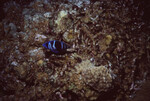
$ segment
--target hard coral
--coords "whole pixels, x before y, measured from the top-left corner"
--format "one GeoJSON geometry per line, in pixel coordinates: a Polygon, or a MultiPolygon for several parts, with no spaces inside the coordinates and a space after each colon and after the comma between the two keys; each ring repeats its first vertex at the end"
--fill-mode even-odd
{"type": "Polygon", "coordinates": [[[64,33],[63,36],[63,38],[65,41],[70,43],[75,41],[77,38],[77,34],[79,33],[74,33],[73,30],[69,30],[69,31],[64,33]]]}
{"type": "Polygon", "coordinates": [[[57,20],[55,20],[55,24],[57,25],[56,31],[59,31],[55,33],[62,32],[64,32],[71,27],[72,23],[71,25],[71,20],[68,15],[68,11],[63,10],[61,11],[60,11],[58,15],[57,20]]]}
{"type": "Polygon", "coordinates": [[[69,82],[67,87],[69,87],[68,89],[82,96],[82,99],[95,100],[97,99],[99,95],[97,94],[103,91],[104,92],[108,91],[112,86],[112,82],[113,80],[111,74],[112,74],[110,70],[109,70],[104,66],[93,66],[95,65],[91,63],[90,60],[86,60],[88,59],[84,60],[80,63],[77,63],[75,66],[75,70],[74,70],[70,73],[69,74],[69,82]],[[84,95],[82,92],[79,91],[83,90],[84,91],[84,95]]]}
{"type": "Polygon", "coordinates": [[[109,87],[111,87],[112,80],[111,71],[109,70],[104,66],[94,66],[89,60],[85,60],[80,63],[81,64],[76,65],[77,73],[81,73],[81,78],[84,82],[87,85],[91,87],[99,92],[103,91],[107,91],[109,87]]]}

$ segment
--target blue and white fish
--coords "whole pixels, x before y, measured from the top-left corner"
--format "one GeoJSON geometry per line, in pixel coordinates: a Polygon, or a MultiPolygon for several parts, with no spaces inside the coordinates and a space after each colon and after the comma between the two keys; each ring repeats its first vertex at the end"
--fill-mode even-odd
{"type": "Polygon", "coordinates": [[[68,51],[66,50],[70,47],[68,45],[61,41],[55,40],[51,41],[49,41],[44,43],[43,46],[51,51],[52,53],[57,54],[64,54],[68,51]]]}

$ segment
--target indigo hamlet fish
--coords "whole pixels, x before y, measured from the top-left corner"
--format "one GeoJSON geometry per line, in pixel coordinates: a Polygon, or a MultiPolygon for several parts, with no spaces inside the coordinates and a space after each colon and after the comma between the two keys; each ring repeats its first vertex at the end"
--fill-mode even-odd
{"type": "Polygon", "coordinates": [[[50,41],[46,42],[42,45],[46,48],[49,49],[52,53],[57,54],[64,54],[68,52],[73,52],[73,49],[67,49],[70,47],[68,45],[61,41],[55,40],[50,41]]]}

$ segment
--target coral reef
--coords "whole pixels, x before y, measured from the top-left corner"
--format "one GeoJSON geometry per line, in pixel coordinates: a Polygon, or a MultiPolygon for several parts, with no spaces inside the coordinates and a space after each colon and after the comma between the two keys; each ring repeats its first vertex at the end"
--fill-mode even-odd
{"type": "Polygon", "coordinates": [[[89,61],[85,60],[87,61],[82,61],[84,62],[80,64],[81,66],[75,68],[79,69],[77,68],[82,69],[78,72],[81,72],[82,77],[84,82],[89,86],[93,88],[99,92],[103,91],[107,91],[107,89],[111,86],[112,80],[111,74],[110,74],[108,69],[104,66],[94,67],[96,66],[90,66],[92,65],[88,63],[91,61],[87,60],[89,61]],[[85,67],[86,66],[88,67],[85,67]]]}
{"type": "Polygon", "coordinates": [[[71,87],[70,89],[75,92],[79,94],[80,94],[80,90],[82,89],[84,91],[85,95],[84,94],[80,95],[83,96],[83,95],[89,99],[93,100],[98,98],[98,93],[103,91],[107,91],[112,87],[111,83],[112,85],[112,79],[113,79],[111,71],[109,70],[104,66],[93,66],[95,65],[91,63],[90,60],[83,60],[83,61],[75,66],[75,72],[71,75],[70,79],[71,83],[71,87]],[[95,90],[91,90],[91,88],[93,89],[95,90]]]}
{"type": "Polygon", "coordinates": [[[27,1],[19,0],[11,1],[2,1],[2,5],[4,16],[0,20],[0,96],[0,100],[10,100],[29,101],[33,100],[54,101],[125,101],[132,100],[136,93],[137,89],[141,87],[142,84],[146,79],[149,73],[150,55],[150,51],[149,22],[147,22],[142,18],[145,16],[144,9],[142,9],[144,2],[132,0],[120,0],[116,1],[112,0],[57,0],[25,0],[27,1]],[[55,40],[64,41],[73,51],[62,55],[50,54],[50,52],[42,47],[42,44],[51,40],[55,40]]]}

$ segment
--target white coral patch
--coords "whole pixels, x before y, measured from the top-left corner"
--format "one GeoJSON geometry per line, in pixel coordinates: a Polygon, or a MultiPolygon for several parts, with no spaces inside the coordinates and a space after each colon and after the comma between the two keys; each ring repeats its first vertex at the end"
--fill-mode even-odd
{"type": "Polygon", "coordinates": [[[67,16],[68,15],[68,11],[66,11],[62,10],[62,12],[61,10],[56,21],[54,22],[59,25],[61,21],[61,19],[67,16]]]}
{"type": "Polygon", "coordinates": [[[44,12],[44,17],[48,18],[52,17],[52,16],[51,12],[46,12],[45,14],[44,12]]]}
{"type": "Polygon", "coordinates": [[[45,35],[37,34],[36,33],[35,40],[36,41],[43,42],[47,37],[45,35]]]}
{"type": "Polygon", "coordinates": [[[36,48],[29,50],[28,54],[32,57],[34,57],[38,59],[40,58],[44,58],[45,56],[44,52],[43,52],[42,48],[36,48]]]}

